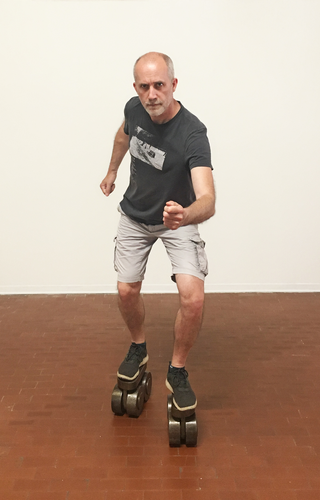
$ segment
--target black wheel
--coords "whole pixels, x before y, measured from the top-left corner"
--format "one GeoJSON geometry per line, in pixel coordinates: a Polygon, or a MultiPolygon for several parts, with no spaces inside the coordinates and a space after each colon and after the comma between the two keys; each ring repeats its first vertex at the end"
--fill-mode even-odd
{"type": "Polygon", "coordinates": [[[111,402],[111,407],[114,414],[120,416],[124,415],[125,411],[123,403],[123,391],[117,386],[119,385],[115,385],[112,395],[111,402]]]}
{"type": "Polygon", "coordinates": [[[167,410],[168,414],[168,427],[169,441],[169,445],[172,447],[180,447],[181,443],[181,424],[180,420],[175,419],[171,414],[172,404],[172,395],[171,395],[169,396],[168,397],[168,406],[167,410]]]}
{"type": "Polygon", "coordinates": [[[193,447],[197,445],[198,428],[197,423],[196,416],[195,414],[187,418],[185,424],[185,435],[186,433],[185,440],[186,446],[191,447],[193,447]]]}
{"type": "Polygon", "coordinates": [[[128,393],[127,395],[127,399],[126,404],[127,414],[131,417],[139,417],[142,412],[144,404],[145,392],[144,386],[140,385],[139,385],[137,389],[132,393],[128,393]]]}
{"type": "Polygon", "coordinates": [[[151,394],[152,384],[152,376],[150,372],[146,372],[144,375],[141,383],[144,388],[145,392],[144,397],[144,401],[147,402],[151,394]]]}

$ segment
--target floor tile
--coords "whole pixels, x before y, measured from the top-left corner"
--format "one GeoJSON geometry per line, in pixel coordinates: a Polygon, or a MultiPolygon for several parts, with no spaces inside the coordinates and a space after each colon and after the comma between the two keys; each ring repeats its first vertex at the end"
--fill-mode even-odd
{"type": "Polygon", "coordinates": [[[171,354],[173,325],[179,304],[178,294],[144,294],[149,360],[148,365],[153,377],[152,393],[140,418],[118,417],[111,412],[111,396],[119,363],[127,351],[129,339],[118,310],[116,295],[50,295],[0,296],[0,492],[4,500],[122,500],[210,500],[320,500],[320,337],[320,293],[207,294],[201,333],[189,356],[187,368],[198,399],[197,417],[199,429],[198,447],[169,448],[168,443],[166,389],[164,381],[171,354]]]}

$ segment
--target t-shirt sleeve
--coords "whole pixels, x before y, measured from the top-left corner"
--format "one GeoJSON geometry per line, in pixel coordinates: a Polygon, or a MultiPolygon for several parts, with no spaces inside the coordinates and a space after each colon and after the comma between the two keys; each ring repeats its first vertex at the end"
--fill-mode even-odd
{"type": "Polygon", "coordinates": [[[187,164],[190,170],[193,168],[201,166],[206,166],[213,169],[211,162],[211,151],[209,142],[207,136],[205,127],[202,128],[191,133],[187,140],[186,147],[187,164]]]}
{"type": "Polygon", "coordinates": [[[140,101],[138,97],[136,96],[137,97],[132,97],[126,104],[124,110],[125,122],[124,127],[124,131],[126,135],[131,135],[129,134],[133,132],[129,130],[131,126],[132,128],[132,117],[135,112],[139,106],[140,101]]]}
{"type": "Polygon", "coordinates": [[[126,135],[129,135],[129,131],[128,114],[128,104],[130,103],[128,103],[125,105],[124,112],[125,121],[124,126],[124,131],[126,135]]]}

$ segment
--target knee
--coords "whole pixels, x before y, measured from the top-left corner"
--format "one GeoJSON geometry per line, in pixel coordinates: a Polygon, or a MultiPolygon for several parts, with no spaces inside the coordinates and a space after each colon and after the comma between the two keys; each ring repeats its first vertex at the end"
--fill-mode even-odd
{"type": "Polygon", "coordinates": [[[118,282],[118,296],[120,301],[124,303],[129,303],[137,299],[139,296],[141,288],[141,282],[132,283],[128,283],[118,282]]]}
{"type": "Polygon", "coordinates": [[[186,311],[188,315],[195,317],[199,317],[202,316],[204,303],[204,294],[198,291],[195,291],[185,296],[181,296],[181,307],[186,311]]]}

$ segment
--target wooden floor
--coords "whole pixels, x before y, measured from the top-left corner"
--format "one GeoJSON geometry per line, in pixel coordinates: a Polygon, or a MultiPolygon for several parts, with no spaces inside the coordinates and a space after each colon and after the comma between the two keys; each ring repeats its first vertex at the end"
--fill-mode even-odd
{"type": "Polygon", "coordinates": [[[190,379],[198,399],[197,417],[199,428],[198,447],[170,448],[168,444],[166,389],[164,383],[172,347],[172,328],[178,305],[178,295],[145,295],[148,337],[149,369],[153,376],[152,394],[139,419],[113,416],[110,405],[111,395],[116,379],[116,371],[129,346],[129,339],[117,309],[117,297],[113,295],[0,296],[0,500],[277,500],[320,500],[320,293],[305,294],[208,294],[202,331],[187,363],[190,379]]]}

